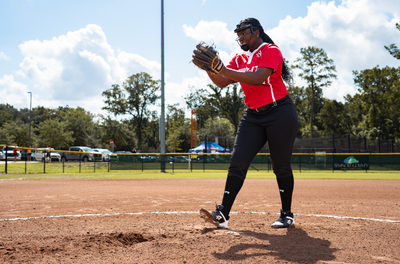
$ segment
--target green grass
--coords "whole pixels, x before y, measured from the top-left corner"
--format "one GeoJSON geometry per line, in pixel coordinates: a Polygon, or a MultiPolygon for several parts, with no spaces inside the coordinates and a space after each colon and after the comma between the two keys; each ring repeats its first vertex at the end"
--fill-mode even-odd
{"type": "MultiPolygon", "coordinates": [[[[173,173],[169,166],[166,173],[161,173],[158,168],[153,170],[146,170],[143,172],[140,170],[111,170],[108,172],[108,163],[96,163],[95,169],[92,163],[81,164],[80,173],[79,170],[79,163],[66,164],[58,163],[54,163],[46,164],[46,174],[43,173],[44,163],[32,163],[27,165],[25,174],[25,163],[16,163],[8,162],[8,174],[4,174],[4,165],[0,167],[0,179],[93,179],[135,179],[168,178],[206,178],[225,179],[227,174],[227,170],[205,170],[205,172],[201,169],[190,171],[186,169],[175,170],[173,173]]],[[[294,171],[294,175],[296,179],[361,179],[400,180],[400,171],[349,171],[345,172],[341,171],[303,171],[294,171]]],[[[265,170],[261,171],[249,170],[247,178],[252,179],[274,179],[275,175],[270,171],[265,170]]]]}

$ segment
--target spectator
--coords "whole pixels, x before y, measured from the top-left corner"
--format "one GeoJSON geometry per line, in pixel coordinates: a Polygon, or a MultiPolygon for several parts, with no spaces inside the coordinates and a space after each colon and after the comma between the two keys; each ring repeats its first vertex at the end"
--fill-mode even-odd
{"type": "MultiPolygon", "coordinates": [[[[137,162],[137,157],[138,156],[134,155],[131,157],[133,158],[133,162],[137,162]]],[[[133,148],[131,152],[134,154],[138,153],[137,152],[135,148],[133,148]]]]}
{"type": "Polygon", "coordinates": [[[14,162],[16,162],[17,158],[17,154],[18,156],[17,151],[17,147],[19,146],[16,146],[13,150],[14,162]]]}
{"type": "Polygon", "coordinates": [[[51,148],[51,146],[52,145],[48,144],[47,149],[48,149],[47,156],[48,162],[51,162],[51,150],[50,152],[51,148]]]}
{"type": "Polygon", "coordinates": [[[30,148],[32,147],[30,145],[29,148],[27,151],[27,160],[30,161],[31,161],[31,156],[32,152],[30,148]]]}

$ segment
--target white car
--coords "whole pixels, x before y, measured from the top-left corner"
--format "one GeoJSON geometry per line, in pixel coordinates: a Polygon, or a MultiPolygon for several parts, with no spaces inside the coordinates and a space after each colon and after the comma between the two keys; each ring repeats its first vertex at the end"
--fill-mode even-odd
{"type": "MultiPolygon", "coordinates": [[[[14,157],[13,150],[15,146],[7,146],[8,148],[6,151],[6,147],[4,147],[1,149],[0,156],[0,160],[6,160],[6,156],[7,158],[7,160],[14,160],[14,157]]],[[[21,154],[19,149],[17,149],[17,160],[20,161],[21,159],[21,154]]]]}
{"type": "Polygon", "coordinates": [[[115,155],[115,157],[117,157],[116,155],[107,149],[106,149],[94,148],[96,149],[92,149],[96,152],[102,153],[102,159],[103,161],[107,161],[107,163],[110,159],[110,157],[115,155]]]}
{"type": "MultiPolygon", "coordinates": [[[[47,148],[37,148],[39,149],[35,151],[35,160],[38,161],[44,161],[47,156],[47,148]]],[[[59,153],[55,152],[52,152],[50,153],[51,161],[61,161],[61,155],[59,153]]],[[[51,150],[54,150],[54,148],[51,148],[51,150]]]]}

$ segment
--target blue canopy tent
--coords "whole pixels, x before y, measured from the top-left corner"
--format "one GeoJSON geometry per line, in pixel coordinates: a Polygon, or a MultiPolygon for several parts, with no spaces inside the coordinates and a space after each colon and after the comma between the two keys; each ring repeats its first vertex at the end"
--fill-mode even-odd
{"type": "MultiPolygon", "coordinates": [[[[217,152],[221,153],[230,152],[230,149],[226,149],[214,142],[207,142],[207,153],[215,153],[217,152]]],[[[189,149],[189,153],[196,153],[201,152],[205,153],[206,146],[204,141],[203,143],[196,147],[197,148],[189,149]]]]}

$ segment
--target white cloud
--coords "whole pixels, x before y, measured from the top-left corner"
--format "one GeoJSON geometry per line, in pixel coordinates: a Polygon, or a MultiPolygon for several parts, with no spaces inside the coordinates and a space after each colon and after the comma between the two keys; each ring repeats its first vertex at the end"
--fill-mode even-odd
{"type": "Polygon", "coordinates": [[[155,76],[160,75],[160,63],[141,57],[140,55],[121,52],[117,54],[108,43],[105,34],[98,25],[91,24],[86,27],[49,40],[30,40],[18,46],[25,57],[20,64],[20,70],[18,74],[32,81],[36,89],[46,92],[46,102],[59,105],[82,106],[88,106],[87,110],[99,112],[103,104],[101,96],[102,92],[110,88],[112,84],[121,84],[129,76],[143,71],[155,76]]]}
{"type": "Polygon", "coordinates": [[[7,61],[11,59],[3,52],[0,52],[0,60],[2,60],[2,59],[7,61]]]}
{"type": "Polygon", "coordinates": [[[4,75],[3,78],[0,78],[0,98],[2,98],[2,103],[7,103],[17,108],[29,108],[30,97],[29,96],[27,87],[25,84],[15,81],[13,75],[4,75]]]}
{"type": "Polygon", "coordinates": [[[209,22],[201,20],[194,28],[185,24],[183,26],[183,30],[186,36],[192,38],[198,42],[203,41],[209,44],[215,44],[217,49],[226,48],[224,49],[233,50],[239,46],[235,43],[236,34],[231,30],[227,30],[227,24],[223,22],[219,21],[215,21],[209,22]]]}
{"type": "Polygon", "coordinates": [[[199,71],[199,75],[191,77],[184,77],[180,83],[167,82],[165,86],[166,92],[166,105],[169,104],[169,105],[179,103],[181,108],[185,108],[186,104],[182,98],[182,96],[186,95],[198,89],[202,88],[206,88],[210,82],[207,75],[204,71],[199,71]]]}
{"type": "Polygon", "coordinates": [[[400,66],[398,62],[384,49],[384,45],[400,42],[400,34],[395,27],[395,22],[400,20],[399,4],[389,0],[376,2],[372,0],[348,0],[337,6],[332,2],[315,2],[309,7],[307,16],[303,18],[299,17],[294,19],[288,16],[284,20],[280,21],[279,26],[268,31],[268,33],[280,47],[285,57],[292,63],[300,56],[300,47],[316,46],[325,50],[330,58],[334,60],[336,66],[338,78],[324,93],[326,97],[342,101],[346,94],[354,94],[356,90],[353,85],[352,71],[372,68],[378,65],[383,66],[400,66]]]}
{"type": "MultiPolygon", "coordinates": [[[[323,49],[334,62],[337,70],[338,79],[333,81],[333,85],[324,91],[324,96],[341,101],[346,94],[355,94],[356,90],[353,84],[352,71],[372,68],[378,65],[382,67],[389,65],[393,67],[400,67],[400,61],[394,59],[383,47],[392,43],[400,44],[400,32],[396,29],[395,24],[400,21],[400,9],[398,0],[384,0],[380,1],[368,0],[344,0],[338,5],[333,1],[327,3],[323,1],[316,1],[309,6],[307,16],[295,18],[288,16],[280,22],[278,26],[269,30],[264,27],[268,34],[281,49],[284,57],[293,63],[295,59],[301,56],[300,49],[310,46],[316,46],[323,49]]],[[[219,50],[222,60],[226,63],[232,58],[232,54],[238,51],[237,45],[234,40],[235,34],[227,28],[225,23],[217,21],[210,22],[200,21],[195,28],[183,26],[185,34],[197,41],[204,40],[212,40],[225,50],[219,50]]],[[[297,78],[297,84],[302,84],[301,80],[297,78]]]]}

